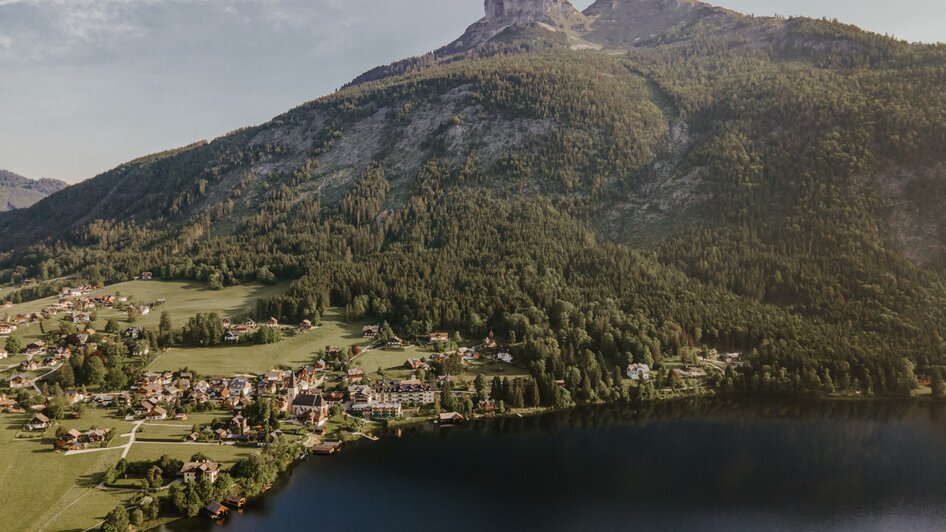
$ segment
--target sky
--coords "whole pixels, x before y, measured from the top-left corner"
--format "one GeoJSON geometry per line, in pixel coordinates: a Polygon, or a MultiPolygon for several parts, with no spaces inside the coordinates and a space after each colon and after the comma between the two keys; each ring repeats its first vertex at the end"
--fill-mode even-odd
{"type": "MultiPolygon", "coordinates": [[[[31,178],[50,177],[76,183],[142,155],[213,138],[240,127],[259,124],[299,104],[331,92],[369,68],[432,50],[453,40],[482,15],[483,0],[0,0],[0,167],[31,178]]],[[[713,3],[754,15],[802,15],[834,18],[911,41],[946,42],[946,0],[719,0],[713,3]]],[[[581,10],[593,0],[577,0],[572,3],[581,10]]]]}

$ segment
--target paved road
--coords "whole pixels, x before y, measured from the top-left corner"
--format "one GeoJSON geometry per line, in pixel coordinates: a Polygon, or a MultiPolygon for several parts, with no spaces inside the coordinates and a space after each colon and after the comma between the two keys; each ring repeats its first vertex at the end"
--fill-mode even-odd
{"type": "Polygon", "coordinates": [[[37,393],[41,393],[41,391],[37,384],[39,382],[43,380],[48,376],[54,373],[59,370],[62,366],[62,364],[54,367],[49,371],[33,380],[32,384],[37,393]]]}

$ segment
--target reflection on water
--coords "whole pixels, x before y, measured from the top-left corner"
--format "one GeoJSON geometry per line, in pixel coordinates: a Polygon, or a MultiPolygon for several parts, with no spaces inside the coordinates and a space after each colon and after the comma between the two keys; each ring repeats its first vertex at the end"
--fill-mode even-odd
{"type": "MultiPolygon", "coordinates": [[[[296,468],[284,482],[245,513],[227,519],[227,531],[271,529],[326,530],[599,530],[783,530],[816,529],[855,530],[946,530],[946,433],[942,405],[923,405],[911,402],[853,402],[741,400],[718,399],[655,405],[640,413],[621,407],[581,409],[530,418],[509,418],[442,430],[430,425],[407,429],[376,442],[362,441],[331,458],[314,458],[296,468]]],[[[173,524],[168,530],[209,529],[217,526],[199,519],[173,524]]]]}

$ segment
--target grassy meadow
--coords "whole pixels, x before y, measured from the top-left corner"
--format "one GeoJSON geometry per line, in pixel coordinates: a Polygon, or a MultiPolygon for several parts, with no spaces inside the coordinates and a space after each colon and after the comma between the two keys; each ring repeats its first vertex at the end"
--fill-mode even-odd
{"type": "Polygon", "coordinates": [[[152,362],[149,368],[156,371],[179,370],[186,367],[203,375],[214,375],[259,374],[280,366],[295,367],[310,363],[317,359],[317,353],[329,346],[349,347],[353,345],[366,346],[368,342],[361,337],[361,325],[344,323],[339,309],[330,309],[323,318],[320,326],[306,333],[296,333],[294,328],[285,327],[283,340],[275,344],[263,345],[241,344],[204,348],[172,348],[163,353],[152,362]]]}

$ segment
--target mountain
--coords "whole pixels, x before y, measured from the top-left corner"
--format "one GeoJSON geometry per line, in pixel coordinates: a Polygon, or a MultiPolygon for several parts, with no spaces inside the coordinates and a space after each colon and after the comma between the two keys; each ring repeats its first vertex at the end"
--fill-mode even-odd
{"type": "Polygon", "coordinates": [[[0,169],[0,212],[29,207],[44,198],[67,187],[66,183],[58,180],[50,179],[31,180],[8,171],[0,169]]]}
{"type": "Polygon", "coordinates": [[[194,279],[213,288],[249,281],[294,280],[287,294],[260,303],[259,315],[295,321],[339,305],[354,319],[386,320],[402,335],[420,335],[435,327],[481,337],[492,331],[509,342],[539,379],[566,380],[569,398],[543,388],[543,401],[589,400],[618,394],[611,371],[632,361],[656,364],[701,345],[748,353],[748,363],[715,379],[720,388],[771,392],[907,394],[917,372],[936,372],[946,359],[946,223],[942,214],[946,201],[946,47],[905,43],[833,21],[753,17],[686,0],[600,0],[580,14],[565,1],[489,1],[484,18],[439,51],[369,71],[342,90],[302,105],[259,126],[130,162],[24,209],[0,215],[0,279],[78,274],[94,281],[122,281],[146,269],[165,277],[194,279]]]}

